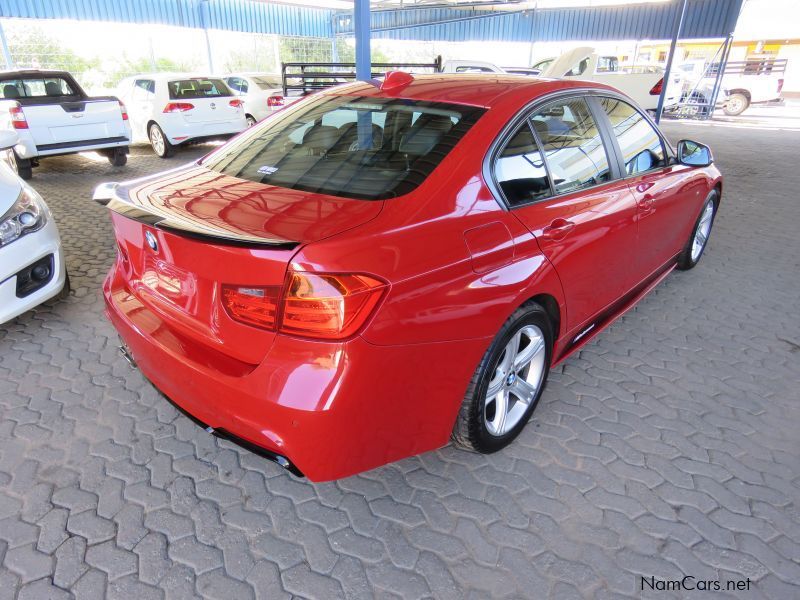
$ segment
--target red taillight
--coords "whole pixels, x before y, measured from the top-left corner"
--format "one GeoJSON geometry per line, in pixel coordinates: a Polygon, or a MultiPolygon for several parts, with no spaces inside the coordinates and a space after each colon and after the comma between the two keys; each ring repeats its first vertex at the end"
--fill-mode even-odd
{"type": "Polygon", "coordinates": [[[284,290],[277,286],[262,287],[222,285],[222,298],[225,309],[234,320],[261,328],[299,336],[330,340],[343,339],[355,334],[372,314],[387,286],[385,282],[370,276],[361,274],[322,274],[303,272],[289,272],[284,290]]]}
{"type": "Polygon", "coordinates": [[[189,103],[181,102],[169,102],[163,110],[163,113],[167,113],[182,112],[191,110],[195,108],[193,104],[189,103]]]}
{"type": "Polygon", "coordinates": [[[290,272],[283,303],[280,328],[281,332],[308,337],[323,339],[341,339],[349,337],[358,331],[372,313],[387,286],[385,282],[369,276],[360,274],[319,274],[304,272],[290,272]]]}
{"type": "Polygon", "coordinates": [[[123,121],[127,121],[128,119],[128,115],[127,110],[123,102],[118,100],[119,104],[123,121]]]}
{"type": "Polygon", "coordinates": [[[275,95],[267,97],[267,103],[268,107],[273,108],[280,107],[284,106],[284,97],[280,95],[275,95]]]}
{"type": "Polygon", "coordinates": [[[662,93],[663,83],[663,76],[651,89],[649,92],[650,95],[659,95],[662,93]]]}
{"type": "Polygon", "coordinates": [[[12,106],[9,110],[9,114],[11,119],[12,127],[15,129],[28,129],[29,127],[25,116],[22,108],[18,105],[12,106]]]}
{"type": "Polygon", "coordinates": [[[278,303],[281,290],[280,286],[260,287],[236,286],[222,285],[222,295],[224,307],[233,319],[247,324],[266,329],[274,329],[276,324],[278,303]]]}
{"type": "Polygon", "coordinates": [[[232,107],[238,108],[243,106],[243,104],[242,100],[238,99],[232,99],[234,100],[230,100],[229,105],[232,107]]]}
{"type": "Polygon", "coordinates": [[[780,94],[784,85],[784,80],[783,78],[779,78],[778,81],[777,93],[780,94]]]}

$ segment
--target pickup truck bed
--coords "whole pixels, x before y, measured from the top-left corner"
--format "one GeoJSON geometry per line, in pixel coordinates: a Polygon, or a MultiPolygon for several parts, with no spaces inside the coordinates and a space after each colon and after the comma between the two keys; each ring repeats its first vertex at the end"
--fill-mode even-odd
{"type": "Polygon", "coordinates": [[[131,134],[124,105],[115,97],[88,97],[69,73],[58,71],[13,71],[0,74],[0,125],[17,130],[20,140],[14,150],[19,174],[24,178],[31,176],[30,170],[41,157],[74,153],[89,150],[101,150],[116,167],[125,163],[131,134]]]}

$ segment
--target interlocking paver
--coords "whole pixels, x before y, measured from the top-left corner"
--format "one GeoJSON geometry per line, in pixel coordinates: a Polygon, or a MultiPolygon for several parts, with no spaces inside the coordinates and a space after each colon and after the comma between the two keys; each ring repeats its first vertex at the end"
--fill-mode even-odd
{"type": "Polygon", "coordinates": [[[314,485],[297,480],[264,459],[204,433],[169,404],[116,353],[116,333],[103,316],[98,290],[115,252],[106,210],[89,201],[92,186],[104,180],[144,175],[201,155],[208,147],[185,150],[176,161],[161,161],[137,146],[123,171],[78,156],[44,160],[32,183],[48,201],[61,230],[74,291],[66,301],[45,305],[0,329],[0,598],[251,598],[496,598],[639,597],[638,576],[754,579],[752,598],[791,598],[800,591],[800,451],[796,433],[800,427],[800,306],[798,169],[793,165],[800,148],[797,134],[668,123],[673,139],[692,137],[710,142],[726,178],[722,208],[704,262],[690,273],[674,273],[643,302],[554,372],[531,424],[510,448],[487,457],[449,447],[337,482],[314,485]]]}

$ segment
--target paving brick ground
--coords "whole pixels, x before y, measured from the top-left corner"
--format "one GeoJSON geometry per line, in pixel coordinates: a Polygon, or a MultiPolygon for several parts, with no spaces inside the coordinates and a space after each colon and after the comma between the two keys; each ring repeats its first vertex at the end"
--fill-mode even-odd
{"type": "MultiPolygon", "coordinates": [[[[197,148],[165,163],[143,148],[135,149],[127,169],[115,171],[105,162],[69,156],[45,162],[32,182],[49,203],[60,225],[75,293],[66,301],[36,310],[0,328],[0,598],[290,598],[511,598],[642,597],[640,576],[733,580],[752,578],[751,590],[713,597],[790,599],[800,597],[800,202],[800,137],[795,133],[674,124],[666,127],[673,138],[694,137],[711,143],[727,179],[722,208],[703,263],[692,272],[672,274],[654,293],[555,373],[531,424],[511,448],[487,458],[450,447],[335,483],[315,485],[293,478],[271,463],[205,434],[168,404],[118,355],[115,332],[104,318],[98,290],[115,251],[106,211],[88,200],[92,187],[102,181],[143,175],[201,154],[197,148]]],[[[679,597],[683,594],[651,592],[644,597],[679,597]]]]}

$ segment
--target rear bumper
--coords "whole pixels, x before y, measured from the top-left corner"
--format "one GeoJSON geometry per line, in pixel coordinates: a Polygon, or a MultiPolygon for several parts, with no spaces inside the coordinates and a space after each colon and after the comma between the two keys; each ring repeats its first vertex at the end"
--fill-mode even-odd
{"type": "Polygon", "coordinates": [[[131,136],[129,130],[126,136],[119,136],[111,138],[106,138],[94,140],[86,140],[70,142],[62,142],[37,146],[32,139],[24,138],[20,135],[20,141],[14,149],[19,157],[27,159],[40,157],[79,153],[80,152],[128,146],[131,142],[131,136]]]}
{"type": "Polygon", "coordinates": [[[177,145],[189,142],[225,138],[239,133],[247,128],[247,122],[242,111],[242,118],[214,123],[187,123],[181,117],[177,115],[161,124],[162,129],[171,144],[177,145]]]}
{"type": "Polygon", "coordinates": [[[160,343],[171,330],[168,324],[129,293],[115,264],[103,285],[107,313],[143,374],[173,402],[203,424],[225,432],[249,444],[286,458],[313,482],[337,479],[445,445],[470,377],[490,341],[485,339],[402,346],[375,346],[358,337],[342,343],[316,342],[278,335],[261,363],[246,370],[217,369],[214,355],[185,351],[185,346],[160,343]]]}
{"type": "Polygon", "coordinates": [[[59,234],[55,223],[51,217],[45,227],[38,231],[24,236],[0,250],[0,324],[9,321],[57,295],[64,287],[66,272],[59,234]],[[53,255],[53,275],[45,286],[22,298],[17,297],[17,272],[49,255],[53,255]]]}

